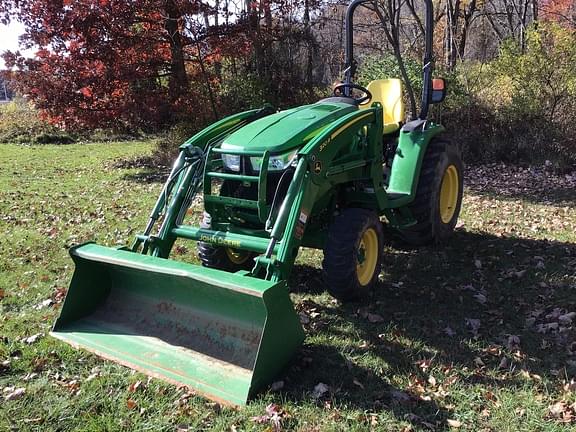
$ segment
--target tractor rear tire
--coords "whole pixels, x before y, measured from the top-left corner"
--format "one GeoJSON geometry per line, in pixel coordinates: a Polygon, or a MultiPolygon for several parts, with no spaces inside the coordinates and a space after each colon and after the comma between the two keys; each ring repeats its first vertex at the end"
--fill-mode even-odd
{"type": "Polygon", "coordinates": [[[328,292],[334,297],[344,302],[363,299],[376,287],[382,264],[383,234],[382,224],[376,213],[370,210],[358,208],[346,208],[333,221],[329,227],[328,236],[324,249],[323,269],[324,273],[324,278],[328,292]]]}
{"type": "MultiPolygon", "coordinates": [[[[210,243],[198,241],[197,246],[198,256],[203,266],[223,270],[230,272],[234,272],[242,270],[251,270],[254,265],[253,258],[257,255],[249,251],[235,249],[222,246],[216,246],[210,243]]],[[[201,228],[207,229],[211,229],[211,219],[209,214],[205,213],[203,219],[200,225],[201,228]]]]}
{"type": "Polygon", "coordinates": [[[432,139],[428,146],[423,161],[415,199],[409,207],[417,223],[413,226],[396,231],[401,240],[410,245],[415,246],[445,242],[452,234],[456,225],[461,208],[463,192],[463,175],[464,169],[459,150],[457,146],[444,139],[432,139]]]}

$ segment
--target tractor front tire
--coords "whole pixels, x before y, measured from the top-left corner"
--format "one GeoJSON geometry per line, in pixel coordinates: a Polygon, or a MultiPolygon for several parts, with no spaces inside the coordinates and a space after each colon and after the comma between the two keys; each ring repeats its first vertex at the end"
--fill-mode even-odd
{"type": "MultiPolygon", "coordinates": [[[[198,241],[197,246],[198,256],[203,266],[223,270],[230,272],[234,272],[242,270],[251,270],[255,264],[253,260],[256,255],[252,252],[220,246],[216,246],[210,243],[198,241]]],[[[211,219],[209,214],[205,213],[203,219],[200,225],[201,228],[207,229],[211,229],[211,219]]]]}
{"type": "Polygon", "coordinates": [[[377,283],[382,264],[383,234],[382,225],[376,213],[369,210],[358,208],[346,208],[333,221],[329,228],[328,236],[324,250],[323,268],[324,278],[328,292],[334,297],[344,302],[362,299],[373,290],[377,283]]]}
{"type": "Polygon", "coordinates": [[[415,199],[409,207],[413,216],[416,220],[416,224],[407,228],[397,230],[400,239],[409,245],[418,246],[434,243],[443,243],[452,235],[458,219],[462,203],[463,189],[463,165],[458,147],[446,140],[436,138],[431,140],[426,151],[422,165],[415,199]]]}

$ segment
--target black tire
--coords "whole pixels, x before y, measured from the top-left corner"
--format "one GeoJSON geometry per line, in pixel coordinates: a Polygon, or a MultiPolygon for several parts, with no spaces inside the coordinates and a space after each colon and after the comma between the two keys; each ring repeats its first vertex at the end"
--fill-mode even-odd
{"type": "Polygon", "coordinates": [[[444,242],[452,235],[458,219],[462,203],[464,171],[463,165],[458,147],[446,140],[440,139],[432,139],[425,154],[420,175],[415,199],[409,207],[417,222],[414,226],[396,231],[401,240],[411,245],[416,246],[444,242]],[[452,184],[455,175],[458,184],[449,189],[454,192],[448,192],[450,199],[441,200],[442,193],[445,177],[448,183],[452,184]]]}
{"type": "Polygon", "coordinates": [[[374,288],[377,283],[382,264],[383,234],[382,225],[376,213],[369,210],[358,208],[349,208],[344,210],[334,219],[329,228],[327,241],[324,248],[323,271],[327,290],[334,297],[342,301],[349,301],[356,300],[366,297],[374,288]],[[360,255],[363,244],[364,239],[373,252],[373,255],[364,255],[363,260],[360,255]],[[361,269],[360,258],[368,267],[361,269]],[[373,271],[370,257],[374,257],[373,271]],[[371,245],[375,240],[376,246],[371,245]]]}
{"type": "MultiPolygon", "coordinates": [[[[255,253],[247,251],[241,251],[221,246],[216,246],[212,244],[204,242],[198,242],[197,245],[198,256],[203,266],[233,272],[244,270],[251,270],[254,265],[254,261],[255,253]]],[[[209,214],[205,213],[203,219],[200,225],[201,228],[207,229],[211,229],[211,219],[209,214]]]]}

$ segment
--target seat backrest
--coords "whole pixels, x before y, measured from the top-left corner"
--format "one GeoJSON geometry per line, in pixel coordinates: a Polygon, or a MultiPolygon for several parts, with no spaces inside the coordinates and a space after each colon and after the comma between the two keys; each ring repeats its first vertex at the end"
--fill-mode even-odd
{"type": "Polygon", "coordinates": [[[393,132],[399,128],[401,123],[404,119],[405,114],[402,93],[402,83],[401,79],[391,78],[371,81],[367,87],[372,95],[371,101],[360,108],[368,108],[374,102],[380,102],[383,108],[383,113],[384,133],[388,133],[393,132]]]}

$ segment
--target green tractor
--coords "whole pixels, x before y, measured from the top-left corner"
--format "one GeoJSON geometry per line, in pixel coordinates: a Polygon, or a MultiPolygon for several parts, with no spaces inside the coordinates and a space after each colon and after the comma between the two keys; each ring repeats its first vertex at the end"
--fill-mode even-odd
{"type": "Polygon", "coordinates": [[[334,94],[317,103],[277,112],[269,107],[235,114],[207,127],[183,144],[146,227],[130,247],[110,248],[88,243],[70,249],[76,269],[60,315],[51,335],[134,369],[193,389],[211,399],[240,406],[284,368],[304,339],[304,333],[289,296],[286,284],[301,246],[322,250],[326,289],[341,302],[363,298],[376,286],[382,263],[383,237],[382,216],[397,235],[413,245],[443,241],[454,231],[462,200],[463,168],[458,147],[440,137],[443,127],[427,120],[429,106],[445,98],[444,80],[432,80],[432,0],[425,0],[427,34],[423,73],[424,82],[420,114],[405,123],[400,79],[377,79],[364,88],[352,82],[357,67],[353,57],[353,14],[358,5],[368,0],[354,0],[347,9],[345,80],[335,88],[334,94]],[[176,239],[196,240],[201,266],[169,259],[176,239]],[[205,213],[201,226],[184,224],[187,211],[201,190],[205,213]]]}

